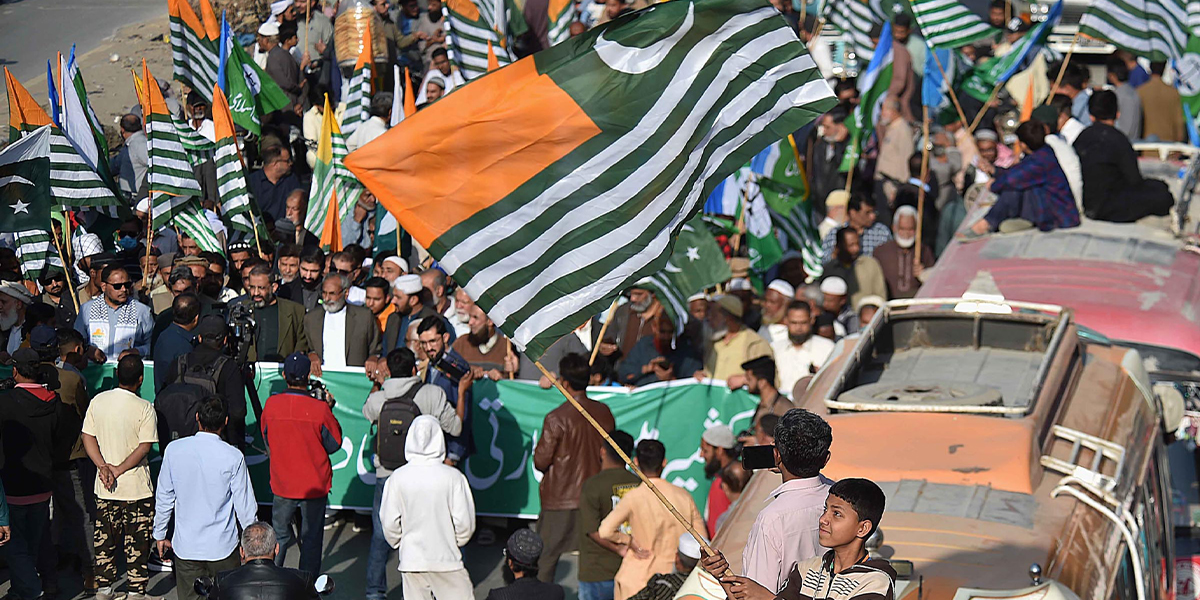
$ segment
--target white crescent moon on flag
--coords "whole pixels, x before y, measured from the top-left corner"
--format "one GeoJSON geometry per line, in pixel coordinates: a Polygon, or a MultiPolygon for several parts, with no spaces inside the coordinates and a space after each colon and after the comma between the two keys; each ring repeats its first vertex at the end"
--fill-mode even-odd
{"type": "Polygon", "coordinates": [[[16,175],[12,175],[8,176],[0,176],[0,188],[10,184],[16,183],[32,186],[36,185],[33,182],[23,177],[16,175]]]}
{"type": "Polygon", "coordinates": [[[689,4],[686,17],[675,33],[645,48],[628,47],[614,41],[605,39],[603,33],[598,37],[594,47],[601,60],[610,68],[616,71],[633,75],[646,73],[659,65],[666,57],[670,51],[692,27],[694,20],[694,4],[689,4]]]}

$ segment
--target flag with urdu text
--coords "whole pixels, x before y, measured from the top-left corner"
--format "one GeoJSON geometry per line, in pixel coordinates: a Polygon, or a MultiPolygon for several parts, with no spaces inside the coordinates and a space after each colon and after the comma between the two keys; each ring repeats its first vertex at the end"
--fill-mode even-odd
{"type": "Polygon", "coordinates": [[[447,41],[452,48],[452,55],[457,62],[465,79],[470,80],[487,73],[487,44],[490,40],[496,47],[497,59],[502,66],[513,61],[503,34],[505,24],[509,25],[504,14],[497,14],[501,9],[514,14],[514,22],[508,33],[518,37],[526,28],[520,9],[515,7],[508,8],[509,1],[475,0],[447,0],[444,5],[448,11],[450,28],[447,41]]]}
{"type": "Polygon", "coordinates": [[[304,228],[313,233],[323,231],[331,198],[336,190],[339,200],[340,214],[336,215],[339,220],[347,218],[350,214],[362,193],[362,187],[343,163],[348,151],[327,95],[323,111],[323,122],[317,149],[306,217],[304,223],[304,228]]]}
{"type": "Polygon", "coordinates": [[[1063,0],[1058,0],[1047,13],[1046,20],[1041,22],[1019,39],[1008,53],[1003,56],[986,60],[972,68],[961,85],[961,90],[981,102],[987,102],[991,99],[992,91],[1000,84],[1004,83],[1023,67],[1028,56],[1037,51],[1045,44],[1047,38],[1062,16],[1063,0]]]}
{"type": "Polygon", "coordinates": [[[212,116],[217,139],[214,160],[222,216],[230,228],[253,234],[256,221],[252,212],[252,200],[249,192],[243,163],[238,146],[231,114],[225,95],[218,86],[213,88],[212,116]]]}
{"type": "MultiPolygon", "coordinates": [[[[50,128],[50,191],[56,206],[79,207],[106,207],[123,206],[109,186],[75,149],[68,139],[56,125],[50,128]]],[[[9,116],[9,142],[16,142],[24,135],[45,125],[52,125],[51,120],[29,93],[5,67],[5,75],[8,98],[9,116]]]]}
{"type": "MultiPolygon", "coordinates": [[[[237,43],[236,38],[223,15],[221,24],[222,32],[219,43],[222,48],[220,70],[224,75],[221,87],[225,92],[235,124],[256,135],[261,134],[261,118],[270,113],[286,108],[291,102],[286,94],[265,71],[259,67],[241,45],[237,43]]],[[[211,84],[207,89],[206,93],[212,89],[211,84]]]]}
{"type": "Polygon", "coordinates": [[[50,216],[55,203],[50,190],[51,151],[50,144],[52,125],[44,125],[0,151],[0,231],[15,233],[17,238],[16,253],[26,279],[35,279],[41,275],[49,258],[57,256],[52,246],[49,230],[50,216]]]}
{"type": "Polygon", "coordinates": [[[692,295],[723,282],[731,278],[731,272],[722,250],[700,217],[696,216],[682,225],[670,258],[660,272],[645,277],[636,283],[636,287],[652,290],[675,325],[677,333],[682,332],[689,316],[687,299],[692,295]]]}
{"type": "Polygon", "coordinates": [[[201,196],[202,192],[199,184],[196,180],[189,161],[159,87],[143,60],[143,85],[147,108],[145,122],[149,163],[147,179],[149,189],[152,229],[157,230],[165,226],[179,213],[183,211],[191,198],[201,196]]]}
{"type": "Polygon", "coordinates": [[[372,72],[373,64],[370,26],[368,22],[361,43],[362,47],[349,80],[345,97],[346,108],[342,119],[341,128],[344,137],[349,138],[359,126],[370,118],[370,106],[372,95],[372,72]]]}
{"type": "Polygon", "coordinates": [[[761,0],[677,0],[625,15],[467,84],[468,93],[450,94],[347,157],[346,164],[422,247],[426,248],[507,335],[535,359],[552,343],[610,304],[620,292],[646,276],[659,272],[671,255],[673,239],[717,185],[762,150],[834,106],[833,94],[785,19],[761,0]]]}
{"type": "Polygon", "coordinates": [[[1088,4],[1079,22],[1080,34],[1109,42],[1138,56],[1144,57],[1152,61],[1163,61],[1179,58],[1184,52],[1190,31],[1188,26],[1189,14],[1185,0],[1096,0],[1088,4]]]}
{"type": "MultiPolygon", "coordinates": [[[[957,0],[911,0],[912,12],[928,45],[936,49],[953,49],[972,44],[980,40],[991,38],[1000,31],[987,23],[957,0]]],[[[1103,2],[1112,0],[1099,0],[1103,2]]]]}
{"type": "Polygon", "coordinates": [[[211,90],[218,81],[219,53],[216,39],[210,39],[204,24],[191,7],[189,0],[168,0],[169,24],[169,38],[171,44],[174,78],[211,101],[211,90]]]}

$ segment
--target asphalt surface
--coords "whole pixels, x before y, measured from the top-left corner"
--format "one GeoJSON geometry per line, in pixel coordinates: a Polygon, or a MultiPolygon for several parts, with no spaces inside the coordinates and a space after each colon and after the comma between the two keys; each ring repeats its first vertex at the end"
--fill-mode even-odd
{"type": "Polygon", "coordinates": [[[81,54],[97,48],[120,27],[158,17],[167,13],[167,0],[69,0],[62,2],[47,0],[0,0],[0,65],[5,66],[21,81],[31,80],[46,73],[46,61],[54,57],[58,51],[68,53],[73,43],[77,45],[77,52],[81,54]]]}
{"type": "MultiPolygon", "coordinates": [[[[342,513],[344,518],[325,531],[322,566],[322,571],[332,577],[335,583],[335,590],[324,598],[331,600],[365,598],[365,573],[370,536],[369,521],[365,523],[367,528],[358,532],[354,531],[352,514],[342,513]]],[[[482,518],[477,523],[477,534],[463,550],[465,565],[475,586],[475,597],[480,600],[485,599],[489,590],[503,585],[500,569],[504,542],[515,528],[527,525],[528,521],[482,518]],[[493,535],[494,541],[482,539],[493,535]]],[[[567,600],[574,600],[577,596],[577,555],[567,555],[560,560],[555,581],[565,587],[567,600]]],[[[46,596],[45,600],[61,600],[81,598],[82,582],[77,574],[62,568],[58,573],[59,593],[52,597],[46,596]]],[[[177,599],[174,577],[169,573],[153,572],[148,592],[154,598],[177,599]]],[[[388,598],[401,599],[401,576],[397,569],[397,557],[393,550],[388,567],[388,598]]],[[[10,586],[8,569],[0,566],[0,598],[9,593],[10,586]]],[[[297,547],[292,547],[287,554],[287,567],[298,567],[299,552],[297,547]]],[[[123,580],[115,586],[118,593],[124,590],[123,580]]]]}

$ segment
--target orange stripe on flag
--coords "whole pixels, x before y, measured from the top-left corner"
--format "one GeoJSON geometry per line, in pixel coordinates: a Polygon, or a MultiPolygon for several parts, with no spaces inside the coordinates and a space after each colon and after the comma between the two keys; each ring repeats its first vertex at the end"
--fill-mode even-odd
{"type": "Polygon", "coordinates": [[[445,3],[450,10],[461,15],[468,21],[474,22],[480,20],[480,13],[472,0],[447,0],[445,3]]]}
{"type": "Polygon", "coordinates": [[[372,40],[370,22],[368,21],[365,28],[362,41],[362,46],[355,65],[355,70],[361,69],[365,65],[373,65],[372,48],[372,40]]]}
{"type": "MultiPolygon", "coordinates": [[[[130,69],[134,79],[135,91],[138,101],[142,108],[144,116],[149,114],[149,100],[145,88],[145,82],[137,73],[135,69],[130,69]]],[[[145,65],[143,65],[143,71],[145,71],[145,65]]]]}
{"type": "Polygon", "coordinates": [[[327,247],[329,252],[340,252],[343,248],[340,230],[341,225],[336,190],[335,188],[330,195],[330,203],[319,243],[322,248],[327,247]]]}
{"type": "Polygon", "coordinates": [[[171,115],[166,103],[159,86],[156,80],[149,71],[145,59],[143,59],[143,84],[146,92],[147,104],[143,107],[144,115],[144,120],[151,114],[171,115]]]}
{"type": "MultiPolygon", "coordinates": [[[[235,138],[235,131],[230,109],[227,102],[227,98],[219,86],[214,85],[213,92],[212,117],[214,124],[215,137],[218,141],[228,138],[235,138]]],[[[236,145],[236,139],[234,141],[236,145]]]]}
{"type": "Polygon", "coordinates": [[[1025,122],[1031,119],[1034,106],[1034,88],[1035,82],[1033,77],[1030,77],[1024,101],[1021,108],[1020,118],[1020,122],[1025,122]]]}
{"type": "Polygon", "coordinates": [[[404,91],[403,112],[406,119],[415,115],[417,111],[415,101],[415,97],[413,92],[411,76],[407,67],[404,67],[404,91]]]}
{"type": "Polygon", "coordinates": [[[220,24],[216,17],[212,6],[209,0],[200,0],[201,14],[203,21],[204,32],[209,40],[215,42],[219,42],[220,36],[220,24]]]}
{"type": "Polygon", "coordinates": [[[199,36],[205,36],[205,29],[199,18],[195,13],[187,0],[168,0],[169,14],[177,17],[184,21],[185,25],[199,36]]]}
{"type": "Polygon", "coordinates": [[[548,14],[551,24],[565,10],[568,4],[575,0],[549,0],[548,10],[548,14]]]}
{"type": "Polygon", "coordinates": [[[538,74],[532,57],[528,57],[470,84],[471,93],[449,94],[346,158],[345,163],[423,247],[429,248],[434,240],[457,224],[500,201],[518,187],[601,131],[573,100],[547,76],[538,74]],[[508,140],[502,147],[492,143],[497,139],[508,140]],[[439,177],[428,177],[428,173],[439,173],[439,177]]]}
{"type": "Polygon", "coordinates": [[[487,44],[488,53],[487,54],[487,71],[490,72],[497,70],[499,66],[498,60],[494,51],[492,42],[488,39],[487,44]]]}
{"type": "Polygon", "coordinates": [[[9,111],[9,125],[19,131],[25,124],[34,128],[53,123],[49,116],[9,71],[6,67],[4,71],[7,90],[9,111]]]}

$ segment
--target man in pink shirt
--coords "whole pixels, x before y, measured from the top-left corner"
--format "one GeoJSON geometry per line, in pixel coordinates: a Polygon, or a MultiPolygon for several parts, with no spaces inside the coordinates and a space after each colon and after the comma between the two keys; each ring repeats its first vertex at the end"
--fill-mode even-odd
{"type": "Polygon", "coordinates": [[[825,552],[818,542],[818,521],[822,514],[828,491],[833,482],[819,474],[830,458],[829,450],[832,440],[831,428],[820,416],[802,409],[790,409],[780,420],[775,430],[775,461],[784,483],[771,493],[771,501],[758,515],[752,527],[743,551],[743,575],[774,592],[781,590],[793,565],[825,552]]]}

